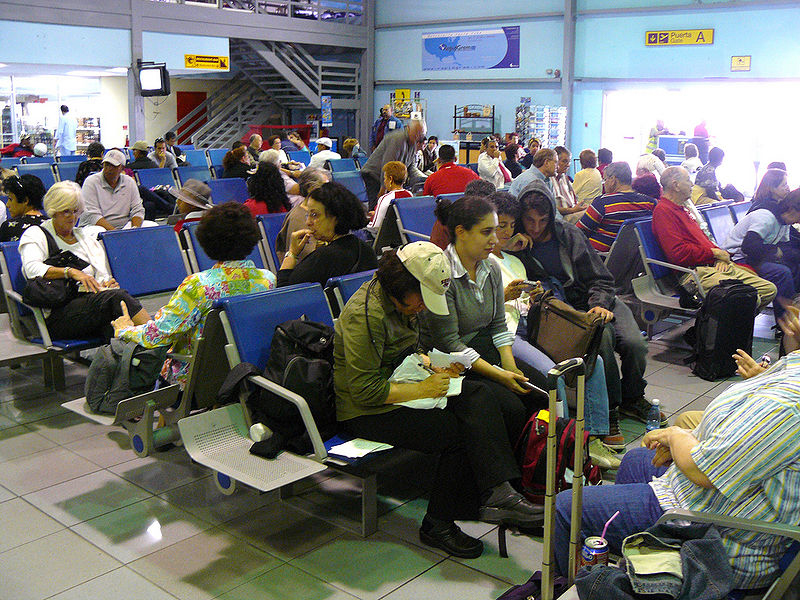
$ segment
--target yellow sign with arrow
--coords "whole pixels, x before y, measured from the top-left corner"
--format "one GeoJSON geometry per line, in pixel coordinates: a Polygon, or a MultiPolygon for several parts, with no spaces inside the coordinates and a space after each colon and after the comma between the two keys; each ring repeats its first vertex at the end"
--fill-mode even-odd
{"type": "Polygon", "coordinates": [[[185,54],[185,68],[190,69],[198,69],[229,70],[229,56],[219,56],[201,55],[185,54]]]}

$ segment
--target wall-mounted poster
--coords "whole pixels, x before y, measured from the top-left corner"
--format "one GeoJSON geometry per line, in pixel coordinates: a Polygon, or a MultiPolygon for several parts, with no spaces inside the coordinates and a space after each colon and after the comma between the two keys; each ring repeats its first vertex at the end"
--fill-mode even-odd
{"type": "Polygon", "coordinates": [[[512,26],[483,30],[422,34],[422,71],[485,69],[520,68],[520,26],[512,26]]]}

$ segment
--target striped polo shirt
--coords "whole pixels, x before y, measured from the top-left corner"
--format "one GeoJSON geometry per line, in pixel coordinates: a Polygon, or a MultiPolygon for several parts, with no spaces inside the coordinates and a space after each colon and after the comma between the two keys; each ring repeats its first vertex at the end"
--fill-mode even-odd
{"type": "MultiPolygon", "coordinates": [[[[650,483],[663,509],[680,508],[741,518],[762,520],[796,526],[800,523],[800,351],[796,351],[779,361],[765,373],[730,387],[710,403],[693,435],[700,441],[690,452],[694,462],[713,484],[715,488],[707,489],[694,485],[673,463],[665,474],[650,483]]],[[[748,589],[769,585],[776,575],[777,563],[790,545],[786,538],[720,527],[723,545],[731,559],[736,587],[748,589]]]]}
{"type": "Polygon", "coordinates": [[[613,243],[624,221],[631,219],[651,216],[656,204],[654,199],[633,191],[625,191],[616,193],[603,195],[595,198],[576,225],[586,234],[595,250],[602,252],[607,252],[613,243]]]}

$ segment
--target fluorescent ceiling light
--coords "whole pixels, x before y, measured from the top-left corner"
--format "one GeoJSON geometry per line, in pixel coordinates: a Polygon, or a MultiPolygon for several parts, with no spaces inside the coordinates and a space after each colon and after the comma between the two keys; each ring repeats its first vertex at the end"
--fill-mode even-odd
{"type": "Polygon", "coordinates": [[[3,68],[7,66],[8,65],[4,63],[0,63],[0,68],[3,68]]]}
{"type": "Polygon", "coordinates": [[[114,68],[106,69],[106,72],[110,73],[119,74],[127,74],[128,70],[127,68],[123,67],[116,67],[114,68]]]}

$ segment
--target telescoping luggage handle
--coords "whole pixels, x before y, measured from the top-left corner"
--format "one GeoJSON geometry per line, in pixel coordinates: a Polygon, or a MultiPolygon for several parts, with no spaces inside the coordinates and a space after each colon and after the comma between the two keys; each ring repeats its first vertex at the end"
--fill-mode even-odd
{"type": "Polygon", "coordinates": [[[556,365],[548,372],[547,383],[549,398],[549,412],[552,426],[548,425],[546,452],[547,462],[543,559],[542,564],[542,600],[553,600],[554,590],[554,553],[553,538],[555,531],[555,496],[557,440],[555,420],[557,413],[557,385],[559,378],[574,370],[577,375],[577,401],[575,425],[575,444],[572,487],[571,522],[569,549],[569,564],[567,576],[569,587],[573,584],[576,567],[578,537],[582,513],[582,503],[584,436],[585,370],[584,360],[580,358],[571,358],[556,365]]]}

